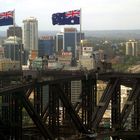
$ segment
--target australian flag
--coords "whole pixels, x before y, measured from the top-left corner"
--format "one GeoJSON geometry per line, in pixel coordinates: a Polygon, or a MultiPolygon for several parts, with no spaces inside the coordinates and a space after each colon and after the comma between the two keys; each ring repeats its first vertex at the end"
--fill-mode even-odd
{"type": "Polygon", "coordinates": [[[6,11],[8,12],[4,12],[0,13],[0,26],[13,25],[14,21],[14,11],[6,11]]]}
{"type": "Polygon", "coordinates": [[[58,24],[56,25],[69,25],[80,24],[80,10],[72,10],[74,11],[70,11],[61,13],[54,13],[52,16],[52,24],[54,25],[58,24]]]}

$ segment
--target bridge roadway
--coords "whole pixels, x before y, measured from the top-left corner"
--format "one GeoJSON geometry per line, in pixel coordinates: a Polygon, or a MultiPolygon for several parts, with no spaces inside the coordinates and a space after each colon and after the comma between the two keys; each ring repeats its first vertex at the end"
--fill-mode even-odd
{"type": "Polygon", "coordinates": [[[56,138],[64,137],[66,140],[71,135],[76,137],[73,139],[80,139],[81,135],[85,139],[99,139],[111,136],[113,140],[126,139],[139,139],[140,131],[140,99],[139,95],[140,91],[140,74],[124,73],[111,72],[109,73],[101,73],[94,71],[56,71],[32,71],[6,72],[0,72],[0,78],[1,86],[0,90],[1,104],[1,114],[0,125],[1,123],[0,135],[3,140],[8,140],[9,138],[12,140],[16,139],[19,140],[30,139],[31,135],[36,137],[33,139],[48,139],[53,140],[56,138]],[[81,81],[81,91],[79,97],[80,98],[77,102],[73,104],[71,98],[73,94],[71,88],[71,82],[79,80],[81,81]],[[23,107],[24,107],[30,119],[32,119],[34,125],[38,135],[33,132],[33,128],[28,129],[28,135],[26,129],[23,129],[24,123],[23,107]],[[124,105],[122,109],[120,108],[121,104],[121,95],[120,86],[123,85],[128,86],[132,88],[124,105]],[[106,110],[108,109],[109,103],[110,105],[111,114],[109,122],[110,126],[107,128],[102,128],[101,126],[102,120],[106,110]],[[99,102],[97,105],[97,85],[98,81],[102,81],[106,83],[106,87],[103,92],[99,102]],[[126,127],[130,118],[131,118],[131,126],[128,130],[126,127]],[[44,102],[45,94],[48,94],[48,98],[44,102]],[[49,88],[48,92],[44,91],[47,85],[49,88]],[[18,82],[13,84],[13,80],[14,81],[18,82]],[[32,100],[30,97],[32,94],[32,100]],[[20,82],[18,81],[20,78],[20,82]]]}

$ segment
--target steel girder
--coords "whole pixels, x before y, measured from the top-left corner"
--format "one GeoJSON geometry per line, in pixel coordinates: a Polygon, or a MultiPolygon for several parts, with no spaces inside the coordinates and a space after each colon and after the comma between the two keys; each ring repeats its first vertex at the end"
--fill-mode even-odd
{"type": "Polygon", "coordinates": [[[85,126],[83,124],[80,118],[75,111],[73,106],[68,99],[66,95],[65,95],[63,90],[59,84],[57,84],[55,85],[56,89],[57,94],[58,92],[59,98],[60,98],[68,113],[73,121],[79,132],[87,134],[89,133],[85,126]]]}
{"type": "Polygon", "coordinates": [[[82,112],[82,120],[83,124],[85,124],[88,129],[91,130],[92,128],[92,121],[91,123],[93,114],[96,104],[96,98],[97,90],[96,79],[92,79],[91,77],[87,77],[83,80],[82,81],[82,93],[81,97],[82,103],[81,101],[82,106],[81,104],[82,112]]]}
{"type": "Polygon", "coordinates": [[[134,103],[138,97],[140,92],[140,85],[138,80],[137,82],[132,88],[132,90],[128,96],[128,98],[125,105],[124,106],[121,113],[121,123],[123,129],[123,126],[128,116],[129,115],[134,104],[134,103]]]}
{"type": "Polygon", "coordinates": [[[118,82],[118,83],[114,89],[114,92],[112,93],[111,102],[111,121],[112,129],[115,129],[116,131],[120,129],[121,127],[120,121],[121,123],[120,118],[121,120],[120,113],[120,109],[121,95],[120,82],[118,82]]]}
{"type": "Polygon", "coordinates": [[[47,125],[43,122],[41,116],[40,118],[40,114],[37,113],[33,106],[25,95],[24,93],[20,93],[20,95],[18,95],[18,98],[21,100],[24,107],[28,113],[30,117],[31,117],[33,121],[36,125],[38,129],[39,129],[41,133],[44,137],[46,139],[50,138],[48,139],[53,140],[54,140],[54,137],[53,136],[46,126],[47,125]]]}
{"type": "Polygon", "coordinates": [[[95,129],[97,129],[98,126],[104,114],[104,113],[108,106],[112,96],[115,91],[116,86],[119,84],[119,79],[113,79],[115,78],[111,79],[110,80],[100,100],[98,105],[95,110],[92,117],[92,127],[95,129]]]}
{"type": "Polygon", "coordinates": [[[5,133],[6,132],[2,132],[6,134],[5,135],[6,139],[11,138],[11,140],[22,140],[22,106],[21,101],[16,98],[16,93],[15,93],[11,95],[2,96],[2,118],[4,130],[7,132],[5,133]]]}

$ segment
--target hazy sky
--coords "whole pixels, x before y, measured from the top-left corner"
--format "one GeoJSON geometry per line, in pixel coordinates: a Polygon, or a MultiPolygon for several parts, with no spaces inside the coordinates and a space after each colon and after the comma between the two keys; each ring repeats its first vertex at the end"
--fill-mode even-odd
{"type": "MultiPolygon", "coordinates": [[[[82,29],[85,30],[97,30],[128,29],[140,29],[140,0],[0,0],[0,12],[3,12],[15,9],[15,16],[16,24],[20,26],[24,25],[23,24],[22,21],[27,18],[31,16],[37,18],[38,22],[38,26],[39,30],[59,30],[64,27],[74,27],[79,28],[79,26],[77,25],[66,26],[62,25],[61,26],[56,25],[52,25],[52,22],[51,17],[53,13],[70,11],[71,10],[82,9],[82,29]]],[[[3,30],[7,29],[9,27],[4,27],[0,26],[0,31],[3,30]]]]}

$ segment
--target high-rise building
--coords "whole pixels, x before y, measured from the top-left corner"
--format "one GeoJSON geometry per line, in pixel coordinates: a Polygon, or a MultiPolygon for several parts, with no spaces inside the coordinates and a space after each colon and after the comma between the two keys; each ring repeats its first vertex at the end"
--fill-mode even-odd
{"type": "Polygon", "coordinates": [[[64,49],[64,33],[60,32],[62,33],[57,33],[56,36],[56,40],[55,38],[56,42],[56,49],[55,50],[57,54],[61,54],[61,53],[64,49]]]}
{"type": "Polygon", "coordinates": [[[22,39],[22,28],[17,26],[14,27],[14,26],[10,27],[9,27],[7,31],[7,38],[10,36],[16,36],[22,39]]]}
{"type": "Polygon", "coordinates": [[[11,58],[9,59],[16,61],[14,60],[19,61],[20,61],[22,65],[23,63],[24,65],[24,52],[23,45],[21,40],[22,39],[15,36],[16,37],[12,36],[11,36],[9,37],[5,40],[4,41],[3,45],[2,45],[4,49],[5,58],[11,58]]]}
{"type": "Polygon", "coordinates": [[[54,37],[52,36],[43,36],[39,38],[38,54],[39,58],[40,57],[48,55],[53,55],[54,51],[54,37]]]}
{"type": "Polygon", "coordinates": [[[4,58],[4,48],[0,46],[0,59],[4,58]]]}
{"type": "Polygon", "coordinates": [[[78,32],[77,35],[77,42],[80,46],[81,43],[81,40],[85,40],[85,34],[82,32],[78,32]]]}
{"type": "Polygon", "coordinates": [[[75,28],[65,28],[64,31],[64,51],[67,52],[72,52],[73,57],[76,57],[77,53],[76,50],[77,52],[77,29],[75,28]]]}
{"type": "Polygon", "coordinates": [[[137,41],[133,40],[128,40],[130,41],[126,42],[126,55],[135,56],[139,55],[138,54],[138,45],[137,41]]]}
{"type": "Polygon", "coordinates": [[[24,20],[23,21],[23,25],[24,23],[23,28],[23,40],[24,48],[27,54],[27,58],[28,60],[29,56],[33,55],[31,54],[38,56],[38,22],[36,18],[32,17],[29,18],[24,20]]]}
{"type": "Polygon", "coordinates": [[[78,58],[79,57],[78,55],[81,42],[81,40],[84,40],[84,33],[82,33],[78,32],[76,28],[63,28],[65,29],[61,32],[56,34],[56,36],[55,40],[56,40],[55,44],[55,48],[56,54],[61,54],[63,52],[70,52],[72,53],[72,57],[74,58],[78,58]]]}

